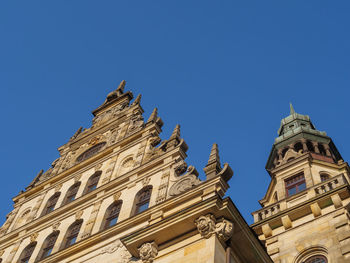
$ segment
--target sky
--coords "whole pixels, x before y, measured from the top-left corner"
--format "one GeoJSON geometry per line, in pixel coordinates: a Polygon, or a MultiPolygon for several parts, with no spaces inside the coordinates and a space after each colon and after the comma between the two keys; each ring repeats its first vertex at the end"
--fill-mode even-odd
{"type": "Polygon", "coordinates": [[[309,115],[316,128],[327,133],[332,138],[346,162],[350,157],[349,117],[350,51],[350,1],[299,0],[291,1],[205,1],[94,1],[86,0],[64,1],[21,1],[1,0],[0,6],[0,111],[2,116],[0,134],[2,141],[0,150],[1,180],[0,203],[0,224],[12,209],[12,198],[28,185],[41,169],[47,170],[58,155],[57,148],[66,143],[80,126],[91,127],[92,111],[102,104],[107,94],[116,88],[123,78],[127,81],[126,90],[131,90],[135,96],[141,92],[145,120],[156,106],[164,124],[161,137],[167,140],[176,124],[181,124],[181,135],[189,146],[187,164],[196,166],[201,179],[205,179],[203,169],[207,162],[212,144],[218,142],[221,161],[229,163],[234,171],[227,193],[250,225],[253,221],[250,213],[260,208],[258,201],[264,196],[270,181],[265,165],[281,120],[289,114],[289,102],[293,103],[296,112],[309,115]]]}

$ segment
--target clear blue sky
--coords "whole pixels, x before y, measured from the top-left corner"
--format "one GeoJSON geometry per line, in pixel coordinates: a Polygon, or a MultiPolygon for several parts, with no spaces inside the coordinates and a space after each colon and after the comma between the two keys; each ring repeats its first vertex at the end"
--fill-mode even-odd
{"type": "Polygon", "coordinates": [[[122,78],[127,80],[127,87],[136,95],[141,92],[146,119],[155,106],[164,122],[162,138],[167,138],[176,124],[181,124],[182,135],[189,146],[187,163],[195,166],[202,176],[212,143],[218,142],[222,161],[230,164],[235,173],[230,182],[231,188],[228,193],[248,222],[253,222],[249,213],[259,208],[258,202],[264,195],[270,179],[264,168],[281,119],[289,114],[289,101],[293,102],[297,113],[309,114],[316,127],[331,136],[346,161],[350,156],[349,116],[350,52],[350,1],[122,1],[19,1],[1,0],[0,5],[0,108],[2,116],[0,134],[2,140],[0,154],[2,187],[0,193],[1,206],[0,223],[12,207],[11,198],[28,185],[40,169],[47,169],[58,156],[57,148],[66,142],[80,126],[89,127],[92,116],[90,112],[102,103],[109,92],[117,87],[122,78]]]}

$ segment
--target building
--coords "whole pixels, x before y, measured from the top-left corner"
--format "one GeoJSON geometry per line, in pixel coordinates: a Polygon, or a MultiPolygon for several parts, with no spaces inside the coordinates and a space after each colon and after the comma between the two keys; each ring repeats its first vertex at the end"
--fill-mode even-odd
{"type": "Polygon", "coordinates": [[[350,221],[349,206],[349,166],[343,160],[332,140],[326,133],[317,130],[308,116],[296,113],[291,105],[291,111],[289,116],[283,119],[267,162],[266,168],[271,177],[271,182],[263,199],[259,201],[263,208],[253,213],[254,221],[252,227],[259,237],[265,243],[268,252],[274,262],[287,263],[335,263],[350,262],[350,232],[349,225],[350,221]]]}
{"type": "Polygon", "coordinates": [[[132,101],[133,95],[130,91],[124,92],[125,80],[115,90],[109,94],[102,105],[93,111],[92,127],[86,129],[80,128],[65,145],[58,148],[60,157],[53,162],[50,170],[40,172],[23,192],[13,198],[15,208],[8,215],[5,223],[0,229],[0,263],[26,262],[123,263],[132,262],[153,263],[192,262],[219,263],[254,262],[273,263],[264,246],[244,220],[230,199],[224,197],[229,181],[233,173],[228,164],[221,165],[216,143],[208,153],[210,159],[204,170],[207,180],[201,181],[198,177],[198,171],[192,166],[188,166],[185,161],[187,145],[180,135],[180,126],[176,126],[170,138],[162,141],[159,136],[163,122],[155,109],[145,122],[143,116],[143,110],[140,104],[141,96],[132,101]]]}

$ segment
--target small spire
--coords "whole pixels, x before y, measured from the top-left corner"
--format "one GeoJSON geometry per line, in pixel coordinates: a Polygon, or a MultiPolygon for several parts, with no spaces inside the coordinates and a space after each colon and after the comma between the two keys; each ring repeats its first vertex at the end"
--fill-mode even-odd
{"type": "Polygon", "coordinates": [[[214,143],[211,149],[208,162],[204,169],[207,179],[213,178],[214,177],[222,170],[221,167],[219,153],[218,149],[218,145],[215,143],[214,143]]]}
{"type": "Polygon", "coordinates": [[[154,108],[154,109],[149,118],[147,122],[147,123],[150,122],[154,121],[155,122],[157,118],[158,112],[157,108],[154,108]]]}
{"type": "Polygon", "coordinates": [[[180,126],[181,125],[177,124],[174,129],[170,137],[170,141],[172,139],[180,138],[180,126]]]}
{"type": "Polygon", "coordinates": [[[220,160],[219,156],[218,145],[215,143],[214,143],[211,150],[208,162],[208,164],[210,164],[214,162],[217,162],[219,165],[220,167],[220,160]]]}
{"type": "Polygon", "coordinates": [[[295,113],[295,111],[293,107],[292,103],[290,103],[290,115],[296,114],[295,113]]]}
{"type": "Polygon", "coordinates": [[[139,94],[136,98],[132,104],[133,105],[140,104],[141,96],[141,94],[139,94]]]}
{"type": "Polygon", "coordinates": [[[118,87],[116,91],[117,91],[118,95],[124,94],[123,93],[125,87],[126,83],[126,81],[125,80],[122,80],[118,87]]]}

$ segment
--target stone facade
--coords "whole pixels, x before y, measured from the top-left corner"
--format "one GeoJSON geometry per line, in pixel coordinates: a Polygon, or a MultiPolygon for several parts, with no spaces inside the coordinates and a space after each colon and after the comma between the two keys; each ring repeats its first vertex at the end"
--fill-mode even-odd
{"type": "Polygon", "coordinates": [[[307,115],[296,114],[292,106],[290,116],[282,120],[279,135],[276,139],[270,154],[266,167],[271,177],[271,181],[265,196],[260,202],[263,208],[253,213],[255,223],[251,226],[264,243],[271,258],[277,263],[327,263],[333,263],[350,262],[350,223],[349,204],[350,200],[349,189],[349,165],[345,163],[331,139],[323,132],[317,131],[307,115]]]}
{"type": "MultiPolygon", "coordinates": [[[[47,171],[40,171],[25,191],[13,198],[14,208],[0,229],[0,262],[35,262],[114,263],[141,262],[145,263],[198,262],[232,262],[272,262],[264,247],[251,230],[235,207],[230,198],[223,198],[233,173],[228,163],[221,166],[216,143],[212,148],[208,164],[205,168],[206,180],[202,181],[198,178],[198,172],[195,167],[186,165],[185,159],[188,147],[180,134],[180,125],[176,126],[170,138],[162,141],[159,136],[163,123],[156,108],[146,122],[144,118],[140,95],[132,102],[133,95],[130,91],[124,92],[125,80],[116,90],[110,93],[102,105],[93,111],[92,126],[86,129],[79,128],[65,145],[58,148],[60,156],[47,171]]],[[[334,219],[340,222],[346,216],[345,211],[334,219]]],[[[347,227],[339,224],[339,229],[347,227]]],[[[338,198],[343,199],[341,192],[338,198]]]]}

